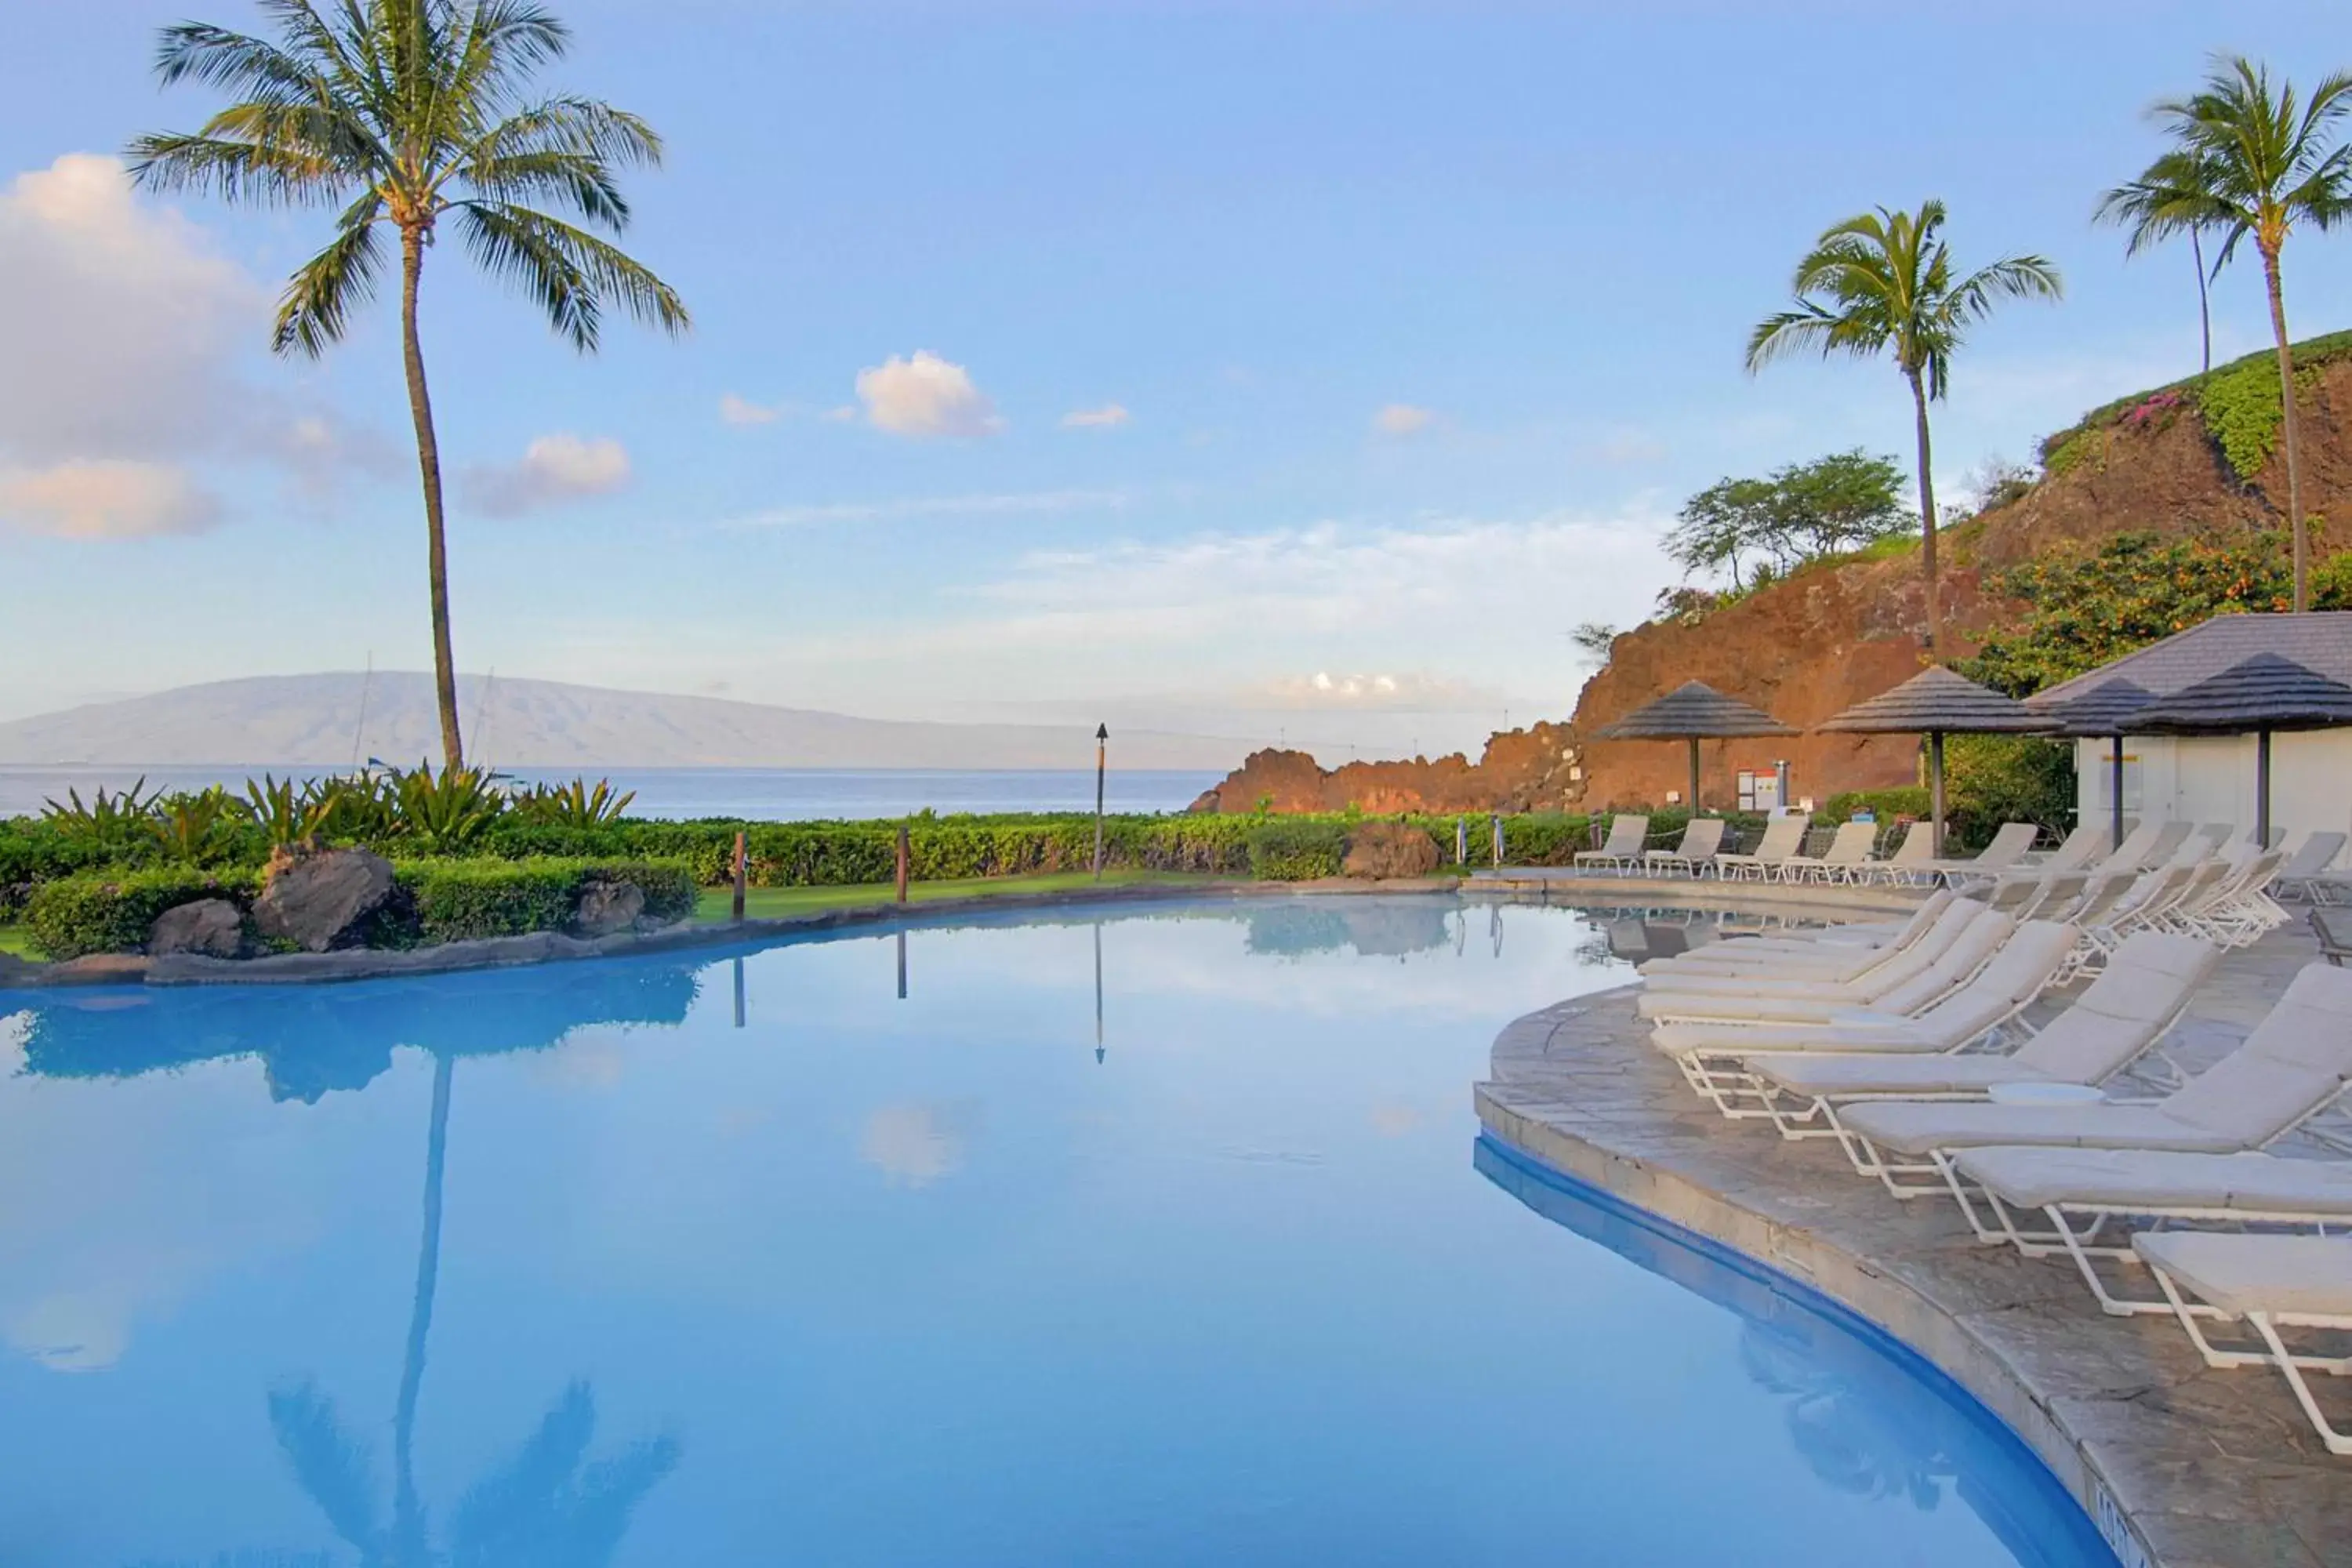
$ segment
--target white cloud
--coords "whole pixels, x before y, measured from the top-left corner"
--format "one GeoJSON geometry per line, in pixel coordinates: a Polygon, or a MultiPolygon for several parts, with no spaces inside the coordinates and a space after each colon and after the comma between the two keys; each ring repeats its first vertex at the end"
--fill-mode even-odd
{"type": "Polygon", "coordinates": [[[218,521],[219,506],[177,466],[121,459],[71,460],[40,469],[0,468],[0,527],[71,539],[126,539],[198,532],[218,521]]]}
{"type": "Polygon", "coordinates": [[[1381,407],[1373,416],[1372,424],[1376,433],[1391,437],[1406,437],[1420,434],[1433,425],[1437,416],[1432,409],[1401,403],[1391,403],[1381,407]]]}
{"type": "Polygon", "coordinates": [[[190,531],[219,515],[201,476],[208,462],[261,463],[281,473],[300,497],[315,500],[352,470],[387,472],[393,449],[381,437],[351,427],[310,395],[299,405],[282,370],[249,384],[239,374],[241,360],[260,361],[271,310],[269,291],[178,212],[135,196],[123,163],[112,156],[73,153],[0,184],[0,470],[7,474],[17,526],[88,538],[190,531]]]}
{"type": "Polygon", "coordinates": [[[1129,411],[1121,405],[1112,402],[1097,408],[1076,410],[1065,416],[1060,422],[1065,428],[1111,428],[1126,425],[1130,419],[1129,411]]]}
{"type": "Polygon", "coordinates": [[[804,526],[841,522],[880,521],[950,516],[1021,516],[1124,508],[1130,498],[1122,490],[1063,489],[1052,491],[894,499],[876,501],[788,505],[730,520],[724,526],[739,528],[804,526]]]}
{"type": "Polygon", "coordinates": [[[1003,430],[1004,423],[989,398],[977,388],[966,369],[929,351],[918,351],[909,357],[892,356],[880,365],[859,371],[855,385],[870,424],[895,434],[919,437],[992,436],[1003,430]]]}
{"type": "Polygon", "coordinates": [[[1300,709],[1370,709],[1416,710],[1457,708],[1488,700],[1488,693],[1471,689],[1466,682],[1421,672],[1369,673],[1318,670],[1310,675],[1276,677],[1244,693],[1252,706],[1300,709]]]}
{"type": "Polygon", "coordinates": [[[621,442],[610,437],[585,438],[568,433],[555,433],[532,439],[520,461],[510,465],[484,465],[468,468],[461,479],[474,507],[491,516],[509,517],[580,499],[612,493],[626,486],[631,475],[630,460],[621,442]]]}
{"type": "Polygon", "coordinates": [[[869,1115],[860,1141],[860,1159],[883,1172],[890,1185],[920,1189],[961,1168],[976,1109],[969,1105],[908,1102],[883,1106],[869,1115]]]}
{"type": "Polygon", "coordinates": [[[745,426],[770,424],[780,418],[783,411],[781,407],[754,404],[730,392],[722,395],[718,405],[719,415],[722,422],[731,426],[745,426]]]}

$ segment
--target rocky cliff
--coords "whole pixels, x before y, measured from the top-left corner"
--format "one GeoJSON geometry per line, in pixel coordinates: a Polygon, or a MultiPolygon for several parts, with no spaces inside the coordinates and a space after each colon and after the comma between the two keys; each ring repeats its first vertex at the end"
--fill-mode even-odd
{"type": "MultiPolygon", "coordinates": [[[[1269,797],[1274,810],[1341,809],[1351,803],[1367,811],[1588,808],[1661,803],[1685,786],[1686,757],[1680,742],[1591,741],[1590,731],[1691,679],[1704,681],[1803,729],[1897,683],[1920,668],[1925,594],[1915,552],[1882,559],[1822,563],[1695,623],[1653,621],[1618,637],[1606,665],[1585,684],[1570,721],[1493,735],[1477,764],[1462,756],[1320,769],[1305,752],[1263,752],[1200,801],[1195,809],[1249,812],[1269,797]]],[[[1962,655],[2005,608],[1983,591],[1989,575],[2032,556],[2130,531],[2275,525],[2284,519],[2286,487],[2283,454],[2247,434],[2243,420],[2209,422],[2192,393],[2173,387],[2119,399],[2045,443],[2044,475],[2021,494],[1945,531],[1945,641],[1962,655]]],[[[1916,783],[1916,742],[1909,737],[1806,736],[1702,744],[1702,794],[1708,805],[1729,805],[1738,772],[1789,760],[1799,796],[1916,783]]],[[[2306,509],[2322,519],[2314,553],[2352,545],[2352,339],[2341,335],[2300,346],[2298,398],[2306,509]]],[[[2250,363],[2216,370],[2215,383],[2250,363]]]]}

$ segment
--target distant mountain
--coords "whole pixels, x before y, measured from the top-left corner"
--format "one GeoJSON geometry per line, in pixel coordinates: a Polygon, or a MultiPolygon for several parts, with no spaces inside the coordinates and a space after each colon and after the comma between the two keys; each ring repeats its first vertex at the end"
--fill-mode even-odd
{"type": "MultiPolygon", "coordinates": [[[[1034,769],[1092,767],[1095,748],[1089,727],[887,721],[716,699],[625,691],[544,681],[463,677],[459,684],[468,755],[502,766],[558,768],[740,766],[834,768],[1034,769]]],[[[378,672],[257,678],[209,683],[0,723],[0,765],[196,765],[222,763],[341,767],[371,756],[404,764],[441,753],[431,679],[422,672],[378,672]]],[[[1120,768],[1223,770],[1238,763],[1245,743],[1178,733],[1134,731],[1114,736],[1113,763],[1120,768]]]]}

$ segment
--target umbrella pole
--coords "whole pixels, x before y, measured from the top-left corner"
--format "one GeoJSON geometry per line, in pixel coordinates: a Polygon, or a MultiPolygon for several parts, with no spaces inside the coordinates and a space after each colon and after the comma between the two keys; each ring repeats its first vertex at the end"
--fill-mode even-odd
{"type": "Polygon", "coordinates": [[[2111,801],[2113,848],[2119,849],[2123,845],[2126,836],[2124,822],[2124,737],[2119,734],[2111,738],[2111,801]]]}
{"type": "Polygon", "coordinates": [[[2256,848],[2264,851],[2270,847],[2270,816],[2272,732],[2267,729],[2257,731],[2256,784],[2256,848]]]}
{"type": "Polygon", "coordinates": [[[1946,853],[1945,825],[1944,737],[1941,731],[1930,731],[1928,739],[1931,784],[1931,815],[1933,825],[1932,843],[1937,859],[1941,859],[1946,853]]]}
{"type": "Polygon", "coordinates": [[[1699,814],[1700,745],[1698,738],[1694,736],[1688,739],[1688,794],[1686,797],[1687,809],[1692,816],[1699,814]]]}

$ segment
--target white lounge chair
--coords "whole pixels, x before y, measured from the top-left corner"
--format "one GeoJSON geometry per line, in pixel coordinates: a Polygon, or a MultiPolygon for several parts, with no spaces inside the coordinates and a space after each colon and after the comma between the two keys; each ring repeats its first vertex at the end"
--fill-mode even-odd
{"type": "Polygon", "coordinates": [[[2352,971],[2315,963],[2302,970],[2266,1017],[2234,1051],[2158,1102],[2104,1101],[2081,1105],[1868,1103],[1843,1110],[1844,1148],[1859,1172],[1876,1176],[1900,1197],[1947,1190],[1985,1233],[1952,1162],[1965,1149],[2009,1145],[2154,1150],[2223,1153],[2260,1148],[2283,1137],[2334,1102],[2352,1081],[2352,971]]]}
{"type": "Polygon", "coordinates": [[[2107,820],[2085,820],[2074,828],[2054,850],[2038,859],[2030,859],[2024,869],[2044,872],[2087,870],[2113,847],[2112,826],[2107,820]]]}
{"type": "Polygon", "coordinates": [[[2347,834],[2329,831],[2311,831],[2284,846],[2290,852],[2274,885],[2276,896],[2308,903],[2319,902],[2311,884],[2326,874],[2345,847],[2347,834]]]}
{"type": "Polygon", "coordinates": [[[1643,869],[1655,876],[1672,871],[1696,878],[1719,847],[1727,824],[1721,817],[1693,817],[1685,826],[1682,838],[1673,850],[1645,850],[1640,858],[1643,869]]]}
{"type": "Polygon", "coordinates": [[[1868,864],[1878,831],[1875,823],[1850,821],[1838,826],[1831,842],[1819,858],[1793,854],[1780,863],[1777,874],[1783,882],[1850,880],[1857,870],[1868,864]]]}
{"type": "Polygon", "coordinates": [[[1909,1008],[1926,1005],[1983,963],[2013,926],[2012,921],[1967,900],[1946,909],[1921,940],[1891,954],[1849,980],[1801,976],[1783,979],[1763,976],[1675,973],[1654,978],[1645,976],[1636,1009],[1651,1019],[1723,1019],[1738,1022],[1819,1022],[1836,1010],[1862,1006],[1889,1006],[1910,987],[1942,972],[1937,966],[1958,962],[1968,966],[1909,1008]]]}
{"type": "Polygon", "coordinates": [[[1975,858],[1930,860],[1927,868],[1944,875],[1947,879],[1994,879],[2017,864],[2038,839],[2040,828],[2032,823],[2005,823],[1975,858]]]}
{"type": "Polygon", "coordinates": [[[2105,970],[2074,1003],[2011,1054],[1975,1053],[1921,1057],[1916,1051],[1753,1055],[1738,1058],[1761,1089],[1777,1127],[1788,1137],[1836,1136],[1841,1105],[1876,1100],[1982,1101],[1995,1086],[2020,1083],[2102,1084],[2156,1047],[2221,961],[2221,948],[2192,938],[2150,931],[2129,939],[2105,970]]]}
{"type": "Polygon", "coordinates": [[[1767,1057],[1905,1053],[1924,1057],[1952,1053],[1990,1037],[2038,998],[2060,971],[2078,932],[2054,922],[2031,922],[2015,928],[2002,947],[1977,973],[1937,1002],[1910,1016],[1856,1010],[1842,1013],[1826,1024],[1803,1026],[1666,1025],[1653,1031],[1653,1047],[1674,1059],[1690,1085],[1729,1118],[1767,1117],[1781,1122],[1756,1068],[1767,1057]]]}
{"type": "Polygon", "coordinates": [[[2232,1153],[1998,1145],[1961,1151],[1953,1159],[1954,1175],[1978,1200],[1965,1209],[1981,1241],[2011,1245],[2028,1256],[2070,1256],[2104,1310],[2114,1315],[2168,1312],[2168,1301],[2121,1294],[2101,1276],[2098,1262],[2135,1259],[2126,1236],[2102,1243],[2101,1233],[2142,1220],[2164,1226],[2210,1225],[2326,1226],[2352,1226],[2352,1163],[2243,1152],[2232,1153]],[[2037,1212],[2042,1218],[2038,1227],[2026,1219],[2037,1212]]]}
{"type": "Polygon", "coordinates": [[[1612,818],[1609,833],[1602,848],[1576,853],[1573,864],[1579,868],[1589,866],[1611,868],[1622,871],[1641,858],[1647,838],[1649,817],[1645,815],[1618,814],[1612,818]]]}
{"type": "Polygon", "coordinates": [[[2124,842],[2093,868],[2095,872],[2135,872],[2156,868],[2168,861],[2192,829],[2189,824],[2150,820],[2131,830],[2124,842]]]}
{"type": "Polygon", "coordinates": [[[1922,938],[1958,894],[1940,889],[1925,900],[1908,919],[1890,928],[1839,927],[1787,936],[1736,938],[1707,943],[1675,955],[1649,961],[1640,966],[1643,978],[1671,984],[1665,977],[1679,973],[1757,978],[1816,978],[1835,981],[1849,980],[1922,938]]]}
{"type": "Polygon", "coordinates": [[[1780,865],[1800,850],[1810,824],[1809,814],[1790,813],[1770,818],[1755,850],[1746,853],[1717,853],[1712,859],[1718,876],[1727,879],[1748,878],[1768,879],[1780,865]]]}
{"type": "Polygon", "coordinates": [[[2290,1351],[2282,1329],[2352,1334],[2352,1237],[2184,1233],[2142,1234],[2133,1239],[2139,1258],[2149,1266],[2189,1336],[2210,1365],[2232,1366],[2268,1360],[2285,1377],[2300,1406],[2330,1453],[2352,1456],[2352,1432],[2339,1431],[2322,1411],[2305,1374],[2307,1369],[2352,1375],[2352,1352],[2321,1355],[2290,1351]],[[2191,1297],[2223,1319],[2245,1321],[2261,1338],[2262,1352],[2219,1348],[2212,1343],[2187,1298],[2191,1297]]]}
{"type": "Polygon", "coordinates": [[[2168,864],[2176,866],[2195,866],[2208,859],[2221,856],[2238,834],[2234,825],[2210,823],[2195,826],[2177,845],[2168,864]]]}
{"type": "Polygon", "coordinates": [[[1925,821],[1914,821],[1903,826],[1901,836],[1891,855],[1870,863],[1858,873],[1855,879],[1901,885],[1935,884],[1941,879],[1931,865],[1935,858],[1933,826],[1925,821]]]}

